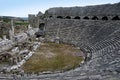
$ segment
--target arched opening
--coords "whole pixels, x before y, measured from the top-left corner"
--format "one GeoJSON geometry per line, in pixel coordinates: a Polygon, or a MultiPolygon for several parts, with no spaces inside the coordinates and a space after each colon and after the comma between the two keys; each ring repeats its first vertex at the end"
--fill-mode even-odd
{"type": "Polygon", "coordinates": [[[116,16],[111,19],[113,20],[120,20],[120,18],[117,16],[116,16]]]}
{"type": "Polygon", "coordinates": [[[92,17],[92,20],[98,20],[98,18],[99,17],[96,16],[92,17]]]}
{"type": "Polygon", "coordinates": [[[81,17],[78,16],[74,17],[74,19],[81,19],[79,18],[81,17]]]}
{"type": "Polygon", "coordinates": [[[57,16],[57,18],[62,19],[64,17],[60,16],[57,16]]]}
{"type": "Polygon", "coordinates": [[[102,20],[108,20],[108,18],[109,17],[106,16],[102,17],[102,20]]]}
{"type": "Polygon", "coordinates": [[[67,19],[71,19],[71,17],[69,16],[64,17],[67,19]]]}
{"type": "Polygon", "coordinates": [[[46,36],[45,35],[45,23],[41,23],[39,26],[39,31],[35,33],[35,34],[37,38],[42,37],[46,36]]]}
{"type": "Polygon", "coordinates": [[[49,16],[49,18],[52,18],[52,16],[49,16]]]}
{"type": "Polygon", "coordinates": [[[40,25],[39,23],[39,30],[44,31],[44,29],[45,23],[41,23],[40,25]]]}
{"type": "Polygon", "coordinates": [[[81,19],[79,18],[81,17],[78,16],[74,17],[74,19],[81,19]]]}
{"type": "Polygon", "coordinates": [[[86,16],[82,19],[89,20],[89,17],[86,16]]]}

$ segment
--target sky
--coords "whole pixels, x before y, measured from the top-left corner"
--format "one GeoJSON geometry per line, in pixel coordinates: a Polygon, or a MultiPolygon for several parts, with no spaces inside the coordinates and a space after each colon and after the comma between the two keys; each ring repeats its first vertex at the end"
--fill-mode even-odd
{"type": "Polygon", "coordinates": [[[102,4],[106,4],[111,3],[111,4],[115,3],[120,2],[120,0],[0,0],[0,16],[8,16],[23,17],[27,17],[29,13],[30,14],[36,14],[40,11],[44,13],[45,11],[46,10],[53,7],[66,7],[81,6],[96,5],[102,4]]]}

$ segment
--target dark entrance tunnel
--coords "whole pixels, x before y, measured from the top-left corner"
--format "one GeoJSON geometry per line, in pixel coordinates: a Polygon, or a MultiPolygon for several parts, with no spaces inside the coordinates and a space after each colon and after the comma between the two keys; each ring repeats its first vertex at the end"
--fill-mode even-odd
{"type": "Polygon", "coordinates": [[[79,18],[81,17],[78,16],[74,17],[74,19],[81,19],[79,18]]]}
{"type": "Polygon", "coordinates": [[[40,25],[39,23],[39,28],[41,31],[45,31],[44,30],[45,23],[41,23],[40,25]]]}
{"type": "Polygon", "coordinates": [[[35,33],[35,34],[37,38],[41,37],[45,37],[45,23],[41,23],[39,26],[39,31],[35,33]]]}
{"type": "Polygon", "coordinates": [[[70,16],[66,16],[65,19],[71,19],[71,17],[70,16]]]}
{"type": "Polygon", "coordinates": [[[108,18],[109,17],[106,16],[102,17],[102,20],[108,20],[108,18]]]}
{"type": "Polygon", "coordinates": [[[63,19],[63,17],[61,16],[56,16],[58,17],[56,18],[63,19]]]}
{"type": "Polygon", "coordinates": [[[92,20],[98,20],[98,18],[99,17],[96,16],[92,17],[92,20]]]}
{"type": "Polygon", "coordinates": [[[113,20],[120,20],[120,18],[117,16],[116,16],[111,19],[113,20]]]}
{"type": "Polygon", "coordinates": [[[49,16],[49,18],[52,18],[52,16],[49,16]]]}
{"type": "Polygon", "coordinates": [[[89,17],[86,16],[82,19],[89,20],[89,17]]]}

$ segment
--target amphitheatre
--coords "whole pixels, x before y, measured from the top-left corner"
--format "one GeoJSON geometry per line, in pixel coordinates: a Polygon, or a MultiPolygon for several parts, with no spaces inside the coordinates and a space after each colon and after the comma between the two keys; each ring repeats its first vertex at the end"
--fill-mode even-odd
{"type": "Polygon", "coordinates": [[[120,3],[117,3],[113,4],[108,4],[91,6],[79,7],[58,7],[47,9],[43,15],[40,11],[37,15],[31,14],[29,14],[28,20],[30,25],[24,28],[23,29],[23,30],[16,32],[14,31],[19,30],[14,28],[14,20],[11,20],[11,25],[6,23],[0,22],[0,31],[3,37],[4,38],[0,40],[0,62],[5,59],[5,60],[9,58],[9,65],[11,65],[11,68],[7,65],[2,65],[0,64],[1,69],[0,70],[0,80],[119,80],[120,78],[120,3]],[[42,48],[42,42],[48,42],[55,43],[59,45],[64,44],[70,45],[82,51],[83,58],[84,58],[82,62],[76,67],[69,70],[63,71],[57,71],[51,72],[51,71],[31,73],[24,73],[24,70],[21,70],[21,66],[25,64],[30,57],[34,56],[36,50],[40,48],[42,48]],[[6,27],[6,26],[12,26],[7,28],[6,27]]]}

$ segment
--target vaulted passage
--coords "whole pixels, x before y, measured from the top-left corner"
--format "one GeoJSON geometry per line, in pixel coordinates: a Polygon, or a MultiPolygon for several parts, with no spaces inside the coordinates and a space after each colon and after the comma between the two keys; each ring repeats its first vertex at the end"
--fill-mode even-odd
{"type": "Polygon", "coordinates": [[[41,23],[39,26],[39,28],[41,31],[45,31],[44,30],[45,23],[41,23]]]}
{"type": "Polygon", "coordinates": [[[49,18],[52,18],[52,16],[49,16],[49,18]]]}
{"type": "Polygon", "coordinates": [[[102,17],[102,20],[108,20],[108,18],[109,17],[106,16],[102,17]]]}
{"type": "Polygon", "coordinates": [[[89,17],[86,16],[82,19],[89,20],[89,17]]]}
{"type": "Polygon", "coordinates": [[[62,19],[64,17],[60,16],[57,16],[57,18],[62,19]]]}
{"type": "Polygon", "coordinates": [[[64,17],[67,19],[71,19],[71,17],[69,16],[64,17]]]}
{"type": "Polygon", "coordinates": [[[78,16],[74,17],[74,19],[81,19],[79,18],[81,17],[78,16]]]}
{"type": "Polygon", "coordinates": [[[98,18],[99,17],[96,16],[92,17],[92,20],[98,20],[98,18]]]}
{"type": "Polygon", "coordinates": [[[45,23],[41,23],[39,26],[39,31],[35,33],[35,34],[37,38],[40,37],[44,37],[45,35],[45,23]]]}
{"type": "Polygon", "coordinates": [[[111,19],[113,20],[120,20],[120,18],[117,16],[116,16],[111,19]]]}

